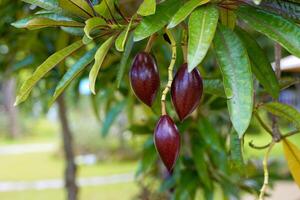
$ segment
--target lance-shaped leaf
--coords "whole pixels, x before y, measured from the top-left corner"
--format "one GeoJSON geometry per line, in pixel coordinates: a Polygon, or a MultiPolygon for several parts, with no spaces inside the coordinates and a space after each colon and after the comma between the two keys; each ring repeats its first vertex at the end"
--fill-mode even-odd
{"type": "Polygon", "coordinates": [[[205,150],[206,148],[204,143],[199,135],[195,135],[192,139],[191,146],[192,144],[192,155],[198,175],[201,180],[201,182],[206,186],[204,187],[212,189],[212,183],[211,179],[209,175],[208,169],[207,162],[205,158],[205,150]]]}
{"type": "Polygon", "coordinates": [[[81,47],[83,46],[83,44],[81,40],[80,40],[76,42],[67,47],[66,47],[50,56],[50,57],[41,64],[35,71],[31,77],[24,82],[19,91],[16,100],[15,105],[16,105],[26,100],[32,89],[37,82],[48,72],[52,69],[58,64],[62,61],[68,56],[70,55],[81,47]]]}
{"type": "Polygon", "coordinates": [[[154,14],[156,10],[156,0],[144,0],[142,4],[140,6],[137,12],[139,15],[146,16],[154,14]]]}
{"type": "Polygon", "coordinates": [[[226,26],[230,28],[230,29],[234,29],[236,24],[236,18],[237,18],[235,13],[233,13],[235,12],[229,9],[221,8],[220,11],[220,15],[221,23],[226,26]]]}
{"type": "Polygon", "coordinates": [[[275,14],[256,8],[249,6],[240,6],[237,12],[240,18],[244,20],[249,26],[281,44],[285,48],[291,53],[300,58],[300,26],[292,21],[285,18],[279,15],[275,14]]]}
{"type": "Polygon", "coordinates": [[[244,45],[247,49],[250,60],[251,58],[252,66],[252,70],[255,75],[261,84],[262,84],[266,91],[268,91],[274,98],[278,98],[279,92],[279,84],[274,71],[273,70],[271,65],[264,51],[259,45],[253,37],[251,36],[245,31],[237,27],[236,32],[240,38],[243,42],[244,45]]]}
{"type": "Polygon", "coordinates": [[[242,152],[242,142],[238,135],[235,131],[232,131],[230,135],[230,158],[232,162],[231,161],[231,166],[233,169],[238,171],[241,175],[245,175],[245,165],[242,152]]]}
{"type": "Polygon", "coordinates": [[[115,42],[115,46],[118,51],[122,52],[124,51],[124,47],[129,33],[132,23],[132,19],[134,18],[132,18],[126,29],[122,31],[122,32],[117,38],[115,42]]]}
{"type": "Polygon", "coordinates": [[[286,139],[284,139],[283,142],[282,141],[285,157],[287,161],[289,169],[292,175],[294,180],[300,188],[300,185],[300,149],[295,145],[286,139]]]}
{"type": "Polygon", "coordinates": [[[35,5],[41,8],[52,11],[59,12],[63,10],[59,7],[59,5],[58,0],[21,0],[23,1],[30,4],[35,5]]]}
{"type": "Polygon", "coordinates": [[[263,105],[259,107],[271,113],[288,121],[293,123],[299,130],[300,128],[300,114],[297,109],[289,105],[280,103],[278,102],[272,102],[264,104],[263,105]]]}
{"type": "Polygon", "coordinates": [[[48,27],[55,27],[59,26],[70,27],[83,27],[84,25],[84,24],[74,21],[56,21],[48,18],[42,17],[33,18],[32,17],[28,18],[25,18],[11,24],[17,28],[26,28],[31,30],[43,28],[48,27]]]}
{"type": "Polygon", "coordinates": [[[61,27],[62,30],[72,35],[77,36],[84,36],[84,32],[82,28],[68,27],[61,27]]]}
{"type": "Polygon", "coordinates": [[[297,0],[299,2],[294,2],[283,0],[275,0],[277,1],[271,0],[264,0],[259,6],[259,8],[273,12],[277,14],[285,16],[293,19],[298,22],[300,22],[300,8],[299,4],[300,2],[297,0]]]}
{"type": "Polygon", "coordinates": [[[144,143],[143,150],[140,161],[139,162],[137,171],[135,176],[137,177],[143,173],[145,173],[149,171],[153,166],[157,160],[158,158],[157,152],[153,141],[153,137],[151,137],[144,143]]]}
{"type": "Polygon", "coordinates": [[[89,51],[78,60],[64,75],[57,85],[53,96],[51,100],[50,105],[54,102],[59,95],[66,89],[71,82],[73,80],[77,77],[84,68],[94,60],[94,56],[98,48],[96,47],[95,47],[89,51]]]}
{"type": "Polygon", "coordinates": [[[190,73],[197,65],[201,63],[207,53],[213,39],[215,31],[217,26],[219,14],[217,8],[212,5],[207,6],[203,6],[195,10],[191,15],[189,21],[189,28],[188,51],[188,67],[190,73]]]}
{"type": "Polygon", "coordinates": [[[167,28],[172,28],[176,26],[181,22],[186,19],[187,16],[196,8],[201,5],[205,4],[209,2],[209,0],[191,0],[187,2],[186,2],[176,13],[171,20],[167,28]]]}
{"type": "Polygon", "coordinates": [[[114,0],[102,0],[100,4],[94,6],[94,8],[97,13],[105,18],[109,18],[108,19],[112,18],[111,14],[114,14],[115,11],[114,0]]]}
{"type": "Polygon", "coordinates": [[[65,11],[76,16],[78,16],[84,19],[86,19],[94,16],[93,11],[89,5],[85,0],[59,0],[59,6],[65,11]]]}
{"type": "Polygon", "coordinates": [[[248,57],[247,52],[241,41],[235,33],[228,28],[222,25],[220,25],[217,30],[214,41],[215,52],[216,52],[218,63],[220,67],[222,74],[226,97],[228,98],[227,103],[231,120],[235,129],[238,133],[240,138],[241,138],[248,127],[251,120],[253,107],[253,83],[251,69],[251,65],[248,57]]]}
{"type": "Polygon", "coordinates": [[[101,133],[104,138],[108,133],[110,129],[110,128],[114,121],[123,109],[124,108],[126,104],[126,100],[124,100],[122,101],[117,103],[116,105],[112,106],[110,110],[108,111],[103,123],[103,126],[101,132],[101,133]]]}
{"type": "Polygon", "coordinates": [[[98,17],[94,17],[89,19],[85,22],[86,24],[84,28],[84,31],[86,35],[88,38],[92,39],[92,37],[90,35],[93,30],[100,27],[101,26],[106,25],[106,23],[103,18],[98,17]]]}
{"type": "Polygon", "coordinates": [[[167,0],[157,5],[156,13],[153,15],[144,17],[138,26],[136,27],[134,37],[134,41],[139,41],[144,39],[163,28],[169,21],[173,15],[179,8],[181,4],[181,1],[175,0],[167,0]]]}
{"type": "Polygon", "coordinates": [[[122,79],[123,79],[127,64],[128,64],[128,59],[132,50],[134,42],[133,39],[133,34],[131,33],[128,38],[128,40],[126,44],[124,53],[123,54],[121,59],[120,64],[119,70],[117,76],[117,86],[119,89],[122,79]]]}
{"type": "Polygon", "coordinates": [[[105,57],[109,50],[112,44],[114,37],[112,36],[101,45],[97,51],[95,55],[95,62],[89,74],[89,79],[90,89],[93,94],[95,94],[95,87],[96,79],[98,75],[98,73],[105,57]]]}
{"type": "Polygon", "coordinates": [[[224,87],[222,81],[223,80],[217,79],[203,79],[204,90],[203,88],[204,93],[215,95],[221,97],[226,98],[225,92],[224,91],[224,87]]]}

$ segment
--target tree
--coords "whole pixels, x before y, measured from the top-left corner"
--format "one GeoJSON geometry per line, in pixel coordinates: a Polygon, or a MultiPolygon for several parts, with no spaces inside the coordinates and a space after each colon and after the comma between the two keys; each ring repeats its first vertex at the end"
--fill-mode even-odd
{"type": "MultiPolygon", "coordinates": [[[[256,120],[266,132],[272,136],[272,141],[262,147],[250,144],[254,149],[267,149],[264,161],[264,183],[260,191],[259,198],[263,200],[268,182],[268,168],[267,163],[269,152],[276,143],[283,143],[290,170],[295,180],[299,185],[299,171],[293,166],[299,166],[299,149],[286,138],[299,132],[300,114],[295,108],[277,101],[280,91],[295,82],[284,83],[280,75],[280,52],[281,46],[289,53],[300,57],[300,48],[299,3],[295,0],[286,1],[216,0],[192,0],[186,1],[168,0],[157,3],[153,0],[145,0],[134,14],[125,13],[123,1],[105,0],[99,3],[81,0],[23,0],[42,8],[36,14],[13,23],[15,27],[33,29],[48,27],[58,27],[72,35],[77,35],[77,41],[53,54],[41,64],[21,87],[17,96],[16,105],[26,100],[36,83],[66,58],[83,49],[86,53],[80,54],[78,61],[64,73],[56,88],[52,98],[53,103],[76,77],[85,77],[88,71],[91,92],[96,95],[99,90],[106,92],[107,116],[103,123],[102,135],[106,135],[112,122],[125,106],[128,108],[129,129],[134,133],[147,133],[155,131],[154,142],[151,135],[145,144],[138,174],[140,176],[152,175],[150,181],[163,179],[160,190],[177,199],[193,199],[200,188],[206,199],[214,199],[213,194],[216,184],[220,186],[226,198],[239,197],[242,191],[258,193],[261,181],[258,168],[250,172],[247,168],[254,167],[251,161],[244,163],[242,150],[244,137],[256,120]],[[276,71],[273,71],[268,57],[253,35],[253,30],[277,43],[275,57],[277,62],[276,71]],[[148,120],[138,121],[131,115],[136,113],[137,103],[132,98],[128,81],[123,81],[130,70],[131,87],[138,98],[152,109],[142,107],[148,120]],[[172,176],[165,172],[159,173],[159,165],[155,164],[157,159],[154,143],[160,156],[172,176]],[[295,125],[295,130],[287,133],[281,133],[279,119],[295,125]],[[272,114],[272,129],[268,120],[261,117],[263,111],[272,114]],[[130,57],[136,54],[132,68],[128,69],[130,57]],[[177,122],[176,111],[183,122],[177,122]],[[162,116],[154,128],[160,112],[162,116]],[[180,147],[180,156],[175,166],[180,147]],[[174,68],[179,68],[174,76],[174,68]],[[87,68],[92,62],[92,68],[87,68]],[[171,88],[171,98],[168,97],[171,88]],[[176,110],[172,108],[171,100],[176,110]]],[[[95,104],[102,104],[103,100],[95,104]]]]}

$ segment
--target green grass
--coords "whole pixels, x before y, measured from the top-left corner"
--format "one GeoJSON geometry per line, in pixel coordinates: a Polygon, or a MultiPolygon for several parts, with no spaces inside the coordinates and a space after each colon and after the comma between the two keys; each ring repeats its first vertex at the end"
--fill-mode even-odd
{"type": "MultiPolygon", "coordinates": [[[[50,179],[61,178],[63,177],[64,165],[62,158],[56,156],[52,153],[29,153],[31,154],[15,155],[0,155],[0,181],[5,181],[27,180],[50,179]]],[[[78,171],[79,178],[80,177],[101,176],[122,173],[134,172],[137,163],[133,161],[129,162],[121,161],[123,162],[100,162],[95,165],[87,166],[79,166],[78,171]]]]}
{"type": "MultiPolygon", "coordinates": [[[[82,187],[79,194],[80,200],[115,200],[119,199],[126,200],[132,200],[138,192],[138,187],[133,183],[124,183],[120,184],[114,184],[112,185],[100,186],[82,187]]],[[[4,192],[0,193],[0,199],[3,200],[64,200],[65,194],[63,188],[58,190],[33,190],[14,192],[4,192]]]]}

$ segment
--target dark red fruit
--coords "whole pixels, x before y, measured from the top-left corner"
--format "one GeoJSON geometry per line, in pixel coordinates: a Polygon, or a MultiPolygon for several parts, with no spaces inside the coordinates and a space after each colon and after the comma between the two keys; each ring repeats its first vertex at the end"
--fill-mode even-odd
{"type": "Polygon", "coordinates": [[[135,94],[140,100],[146,104],[151,107],[155,99],[157,93],[160,86],[160,80],[158,71],[154,58],[148,53],[144,52],[140,52],[135,56],[132,67],[130,73],[130,79],[132,88],[135,94]]]}
{"type": "Polygon", "coordinates": [[[157,150],[164,164],[170,173],[171,173],[172,170],[175,164],[179,154],[180,148],[180,135],[176,126],[171,118],[167,115],[163,115],[159,120],[156,126],[154,134],[154,142],[157,150]]]}
{"type": "Polygon", "coordinates": [[[192,72],[188,73],[188,66],[185,62],[180,68],[176,74],[171,87],[171,95],[173,104],[178,115],[180,120],[182,121],[188,117],[196,108],[199,105],[203,91],[203,84],[202,79],[199,72],[197,68],[195,68],[192,72]]]}

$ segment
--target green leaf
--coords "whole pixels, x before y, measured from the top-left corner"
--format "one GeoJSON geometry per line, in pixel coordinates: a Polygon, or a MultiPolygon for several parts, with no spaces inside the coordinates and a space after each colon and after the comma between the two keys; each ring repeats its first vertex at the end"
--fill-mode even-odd
{"type": "Polygon", "coordinates": [[[92,16],[94,16],[93,10],[91,6],[89,4],[87,0],[68,0],[71,2],[78,7],[79,7],[85,12],[89,15],[92,16]]]}
{"type": "Polygon", "coordinates": [[[122,79],[123,79],[127,64],[128,59],[132,50],[134,42],[133,41],[133,34],[130,34],[128,38],[128,40],[126,44],[124,53],[123,54],[121,59],[120,64],[119,70],[117,76],[117,86],[119,89],[122,79]]]}
{"type": "Polygon", "coordinates": [[[90,18],[85,22],[86,24],[84,28],[84,31],[87,37],[91,39],[93,38],[90,35],[93,30],[98,27],[106,24],[106,23],[103,18],[97,17],[92,17],[94,18],[90,18]]]}
{"type": "Polygon", "coordinates": [[[216,130],[212,123],[205,117],[204,116],[200,118],[197,124],[197,129],[199,133],[204,140],[206,144],[206,147],[209,147],[219,153],[224,153],[224,149],[222,146],[220,135],[216,130]]]}
{"type": "Polygon", "coordinates": [[[278,98],[280,89],[279,88],[279,84],[274,71],[273,70],[271,65],[264,51],[259,45],[254,38],[248,34],[248,33],[243,30],[237,27],[236,32],[242,41],[244,45],[247,49],[250,60],[251,58],[252,64],[252,70],[255,75],[261,84],[262,84],[266,91],[270,93],[274,98],[278,98]]]}
{"type": "Polygon", "coordinates": [[[134,41],[139,41],[144,39],[163,28],[169,21],[173,15],[179,8],[181,4],[181,1],[175,0],[167,0],[157,5],[156,13],[153,15],[144,17],[138,26],[136,27],[134,37],[134,41]]]}
{"type": "Polygon", "coordinates": [[[114,36],[112,36],[102,44],[97,51],[95,55],[95,62],[89,74],[89,77],[90,89],[93,94],[95,94],[95,85],[97,76],[103,61],[111,46],[114,38],[114,36]]]}
{"type": "Polygon", "coordinates": [[[148,172],[155,163],[158,158],[156,150],[154,144],[153,139],[151,136],[145,143],[143,149],[142,157],[140,161],[139,162],[138,168],[136,173],[136,177],[138,177],[140,174],[148,172]]]}
{"type": "Polygon", "coordinates": [[[85,0],[59,0],[59,6],[64,9],[63,10],[76,16],[78,16],[84,19],[86,19],[92,17],[93,17],[93,12],[89,5],[88,4],[85,0]]]}
{"type": "Polygon", "coordinates": [[[209,2],[209,0],[191,0],[187,2],[176,12],[176,13],[171,20],[167,27],[168,29],[172,28],[176,26],[184,20],[185,20],[188,15],[196,8],[201,5],[205,4],[209,2]]]}
{"type": "Polygon", "coordinates": [[[115,42],[115,46],[118,51],[122,52],[124,51],[124,47],[129,33],[132,23],[132,21],[133,17],[130,21],[130,22],[127,27],[117,38],[115,42]]]}
{"type": "Polygon", "coordinates": [[[102,123],[100,122],[102,122],[101,117],[99,111],[99,102],[97,102],[97,96],[95,95],[90,95],[91,105],[91,107],[93,111],[93,113],[98,122],[102,123]]]}
{"type": "Polygon", "coordinates": [[[113,14],[115,11],[114,0],[102,0],[101,3],[95,6],[94,5],[94,9],[95,9],[97,13],[105,18],[111,19],[110,18],[112,17],[109,11],[110,10],[113,14]]]}
{"type": "Polygon", "coordinates": [[[248,6],[240,6],[237,12],[240,18],[244,20],[249,26],[281,44],[285,48],[291,53],[300,58],[300,26],[295,23],[294,22],[283,17],[260,9],[248,6]]]}
{"type": "Polygon", "coordinates": [[[22,1],[30,4],[35,5],[41,8],[52,11],[59,12],[63,10],[59,7],[59,5],[58,0],[22,0],[22,1]]]}
{"type": "Polygon", "coordinates": [[[214,95],[221,97],[226,98],[225,92],[224,91],[224,87],[222,81],[223,80],[217,79],[203,79],[203,83],[204,87],[203,91],[206,93],[214,95]]]}
{"type": "Polygon", "coordinates": [[[208,167],[206,164],[207,162],[205,158],[205,147],[203,143],[202,141],[201,143],[201,137],[194,136],[192,140],[192,155],[198,175],[201,181],[205,186],[205,187],[210,189],[214,186],[212,186],[212,182],[210,176],[209,177],[208,167]]]}
{"type": "Polygon", "coordinates": [[[232,131],[230,135],[230,149],[231,167],[234,169],[232,170],[237,170],[241,175],[245,175],[245,165],[242,152],[242,142],[238,135],[235,131],[232,131]]]}
{"type": "Polygon", "coordinates": [[[156,0],[144,0],[142,4],[140,6],[137,12],[140,15],[144,16],[153,15],[155,13],[156,9],[156,0]]]}
{"type": "Polygon", "coordinates": [[[103,123],[101,133],[103,137],[107,136],[108,133],[114,121],[121,112],[126,104],[126,100],[124,100],[122,101],[117,103],[116,105],[112,106],[110,110],[108,111],[103,123]]]}
{"type": "Polygon", "coordinates": [[[31,30],[48,27],[55,27],[59,26],[70,27],[81,27],[85,26],[81,23],[74,21],[57,21],[47,18],[42,17],[38,17],[34,18],[35,17],[28,17],[30,18],[25,18],[11,24],[17,28],[26,28],[31,30]]]}
{"type": "Polygon", "coordinates": [[[67,33],[68,33],[75,36],[84,36],[84,32],[82,28],[67,27],[61,27],[61,29],[67,33]]]}
{"type": "Polygon", "coordinates": [[[78,60],[64,75],[57,85],[53,96],[51,99],[51,103],[49,104],[52,104],[56,99],[65,89],[71,82],[73,80],[77,77],[84,68],[94,60],[94,56],[96,52],[97,48],[98,47],[95,47],[89,51],[78,60]]]}
{"type": "Polygon", "coordinates": [[[220,19],[222,24],[233,30],[235,28],[236,22],[236,17],[237,19],[236,15],[232,10],[228,9],[221,8],[220,11],[220,19]]]}
{"type": "Polygon", "coordinates": [[[217,26],[219,16],[217,8],[212,5],[207,6],[203,6],[195,10],[191,15],[189,21],[189,28],[188,51],[188,68],[190,72],[201,63],[207,53],[214,36],[215,31],[217,26]]]}
{"type": "Polygon", "coordinates": [[[288,88],[296,84],[299,84],[300,83],[300,79],[296,77],[282,77],[279,81],[280,90],[283,90],[288,88]]]}
{"type": "Polygon", "coordinates": [[[241,138],[248,127],[251,120],[253,107],[253,83],[251,69],[251,65],[248,57],[247,52],[243,45],[241,41],[235,33],[228,28],[222,25],[219,25],[217,30],[214,41],[214,45],[217,58],[223,77],[223,81],[226,95],[228,99],[227,103],[230,116],[233,126],[238,133],[240,138],[241,138]]]}
{"type": "Polygon", "coordinates": [[[293,123],[299,130],[300,128],[300,114],[298,110],[291,106],[286,104],[284,104],[277,102],[271,102],[269,103],[263,104],[263,105],[259,107],[275,115],[288,121],[293,123]]]}
{"type": "Polygon", "coordinates": [[[264,0],[259,6],[259,8],[273,12],[279,15],[284,15],[282,16],[288,17],[298,22],[299,24],[300,20],[300,11],[299,0],[295,0],[299,2],[294,2],[283,0],[275,0],[277,1],[271,0],[264,0]]]}
{"type": "Polygon", "coordinates": [[[26,100],[35,84],[48,72],[52,69],[58,64],[62,61],[68,56],[70,55],[81,47],[83,46],[83,44],[81,40],[78,41],[68,46],[57,52],[52,55],[41,64],[35,71],[31,77],[24,82],[19,91],[16,100],[15,105],[17,105],[26,100]]]}

